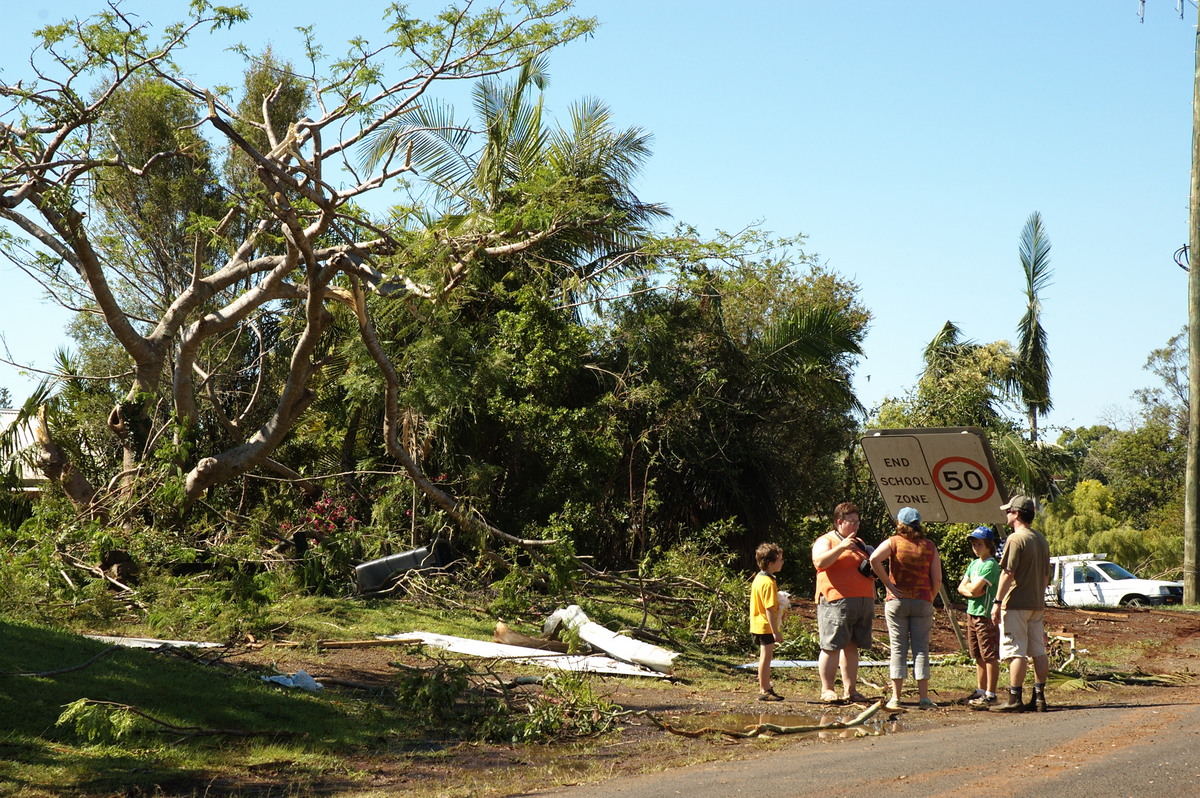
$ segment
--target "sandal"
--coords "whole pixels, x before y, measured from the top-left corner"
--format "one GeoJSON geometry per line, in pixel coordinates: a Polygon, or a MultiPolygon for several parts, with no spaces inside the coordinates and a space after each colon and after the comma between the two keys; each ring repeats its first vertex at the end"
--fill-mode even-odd
{"type": "Polygon", "coordinates": [[[845,696],[844,700],[853,703],[872,703],[872,700],[856,690],[845,696]]]}
{"type": "Polygon", "coordinates": [[[822,691],[820,702],[826,704],[836,704],[841,703],[841,699],[839,699],[835,691],[830,690],[822,691]]]}

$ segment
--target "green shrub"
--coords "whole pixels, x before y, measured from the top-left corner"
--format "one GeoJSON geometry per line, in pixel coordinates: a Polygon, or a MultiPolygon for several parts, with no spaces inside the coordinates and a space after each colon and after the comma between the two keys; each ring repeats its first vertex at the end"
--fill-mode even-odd
{"type": "Polygon", "coordinates": [[[602,697],[596,691],[593,679],[586,674],[571,672],[556,672],[542,679],[542,692],[529,698],[505,716],[495,715],[480,722],[478,729],[481,738],[499,742],[523,743],[553,741],[591,736],[611,730],[621,709],[602,697]]]}

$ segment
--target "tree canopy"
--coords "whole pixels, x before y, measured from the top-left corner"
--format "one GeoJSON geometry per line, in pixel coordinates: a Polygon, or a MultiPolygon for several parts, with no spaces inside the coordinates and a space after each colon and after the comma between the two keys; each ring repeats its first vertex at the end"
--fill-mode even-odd
{"type": "Polygon", "coordinates": [[[648,131],[617,128],[605,103],[589,97],[572,104],[563,126],[548,125],[542,103],[551,78],[546,52],[591,31],[594,24],[557,0],[484,8],[467,1],[432,20],[411,19],[400,5],[389,8],[383,44],[355,40],[344,57],[330,60],[310,29],[299,50],[239,48],[245,79],[236,89],[207,84],[178,70],[176,57],[196,35],[221,35],[248,15],[242,8],[192,3],[190,17],[161,31],[114,6],[86,20],[43,28],[28,77],[0,88],[10,107],[0,115],[0,206],[5,254],[77,314],[74,353],[62,353],[58,377],[26,412],[40,420],[43,468],[80,512],[107,530],[136,523],[190,531],[182,540],[229,541],[229,527],[247,524],[272,545],[294,545],[300,555],[313,538],[352,561],[385,551],[402,528],[415,541],[456,529],[470,539],[584,548],[615,564],[635,561],[657,549],[710,536],[747,556],[757,541],[835,503],[844,484],[837,464],[852,443],[859,407],[849,379],[869,318],[853,284],[818,266],[797,237],[780,239],[755,228],[705,239],[685,224],[665,233],[666,205],[639,197],[631,187],[651,151],[648,131]],[[436,92],[441,81],[473,82],[473,113],[464,118],[436,92]],[[391,206],[376,197],[395,186],[405,201],[391,206]],[[296,509],[272,478],[299,490],[296,509]]]}

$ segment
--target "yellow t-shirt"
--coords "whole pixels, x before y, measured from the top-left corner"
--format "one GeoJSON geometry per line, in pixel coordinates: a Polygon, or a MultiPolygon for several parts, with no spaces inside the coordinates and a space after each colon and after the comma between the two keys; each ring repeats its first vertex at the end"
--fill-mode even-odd
{"type": "Polygon", "coordinates": [[[750,633],[755,634],[769,634],[773,632],[770,616],[776,613],[778,604],[776,579],[760,571],[753,580],[750,591],[750,633]]]}

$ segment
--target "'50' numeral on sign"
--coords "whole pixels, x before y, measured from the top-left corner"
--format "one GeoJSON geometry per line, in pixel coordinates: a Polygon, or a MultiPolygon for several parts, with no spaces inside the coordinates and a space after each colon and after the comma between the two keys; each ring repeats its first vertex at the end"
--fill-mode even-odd
{"type": "Polygon", "coordinates": [[[980,464],[970,459],[962,457],[948,457],[937,463],[932,470],[935,485],[938,491],[954,501],[973,504],[985,501],[995,494],[995,483],[989,471],[980,464]]]}

